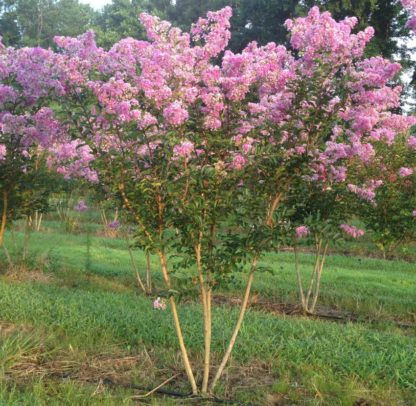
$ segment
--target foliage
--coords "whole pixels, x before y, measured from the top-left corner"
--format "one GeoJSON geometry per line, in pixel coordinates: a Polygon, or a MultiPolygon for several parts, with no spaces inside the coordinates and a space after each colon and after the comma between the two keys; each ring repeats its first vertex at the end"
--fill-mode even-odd
{"type": "Polygon", "coordinates": [[[341,229],[351,227],[346,224],[352,217],[351,200],[349,195],[344,186],[337,183],[324,187],[318,183],[306,184],[301,182],[290,191],[290,195],[285,204],[293,211],[289,218],[293,226],[291,246],[294,250],[294,261],[300,301],[302,308],[305,313],[313,314],[319,297],[321,280],[328,249],[339,243],[343,233],[341,229]],[[300,270],[299,246],[305,245],[305,240],[307,245],[311,245],[315,256],[315,260],[309,280],[305,279],[309,283],[305,286],[300,270]]]}
{"type": "MultiPolygon", "coordinates": [[[[414,172],[416,165],[416,156],[414,150],[416,137],[399,137],[391,145],[378,145],[378,153],[382,172],[379,176],[382,182],[372,203],[362,199],[357,210],[360,219],[368,230],[372,231],[372,237],[385,256],[391,256],[392,252],[399,246],[416,240],[416,180],[414,172]]],[[[361,176],[367,173],[373,173],[378,170],[379,166],[371,165],[364,169],[360,169],[361,176]]]]}
{"type": "Polygon", "coordinates": [[[53,186],[47,167],[46,152],[51,145],[63,137],[61,125],[54,119],[52,110],[44,105],[49,95],[60,92],[61,88],[56,78],[53,52],[37,48],[16,50],[12,48],[6,48],[0,43],[0,104],[2,108],[0,115],[0,179],[1,207],[0,246],[7,221],[14,219],[24,214],[30,216],[35,211],[44,211],[47,204],[47,196],[53,186]]]}
{"type": "MultiPolygon", "coordinates": [[[[186,372],[194,394],[213,392],[229,359],[244,318],[257,265],[262,253],[286,240],[293,216],[302,216],[301,211],[282,210],[296,189],[313,191],[306,204],[317,245],[316,286],[311,310],[315,307],[329,237],[337,226],[355,238],[363,232],[339,220],[347,212],[340,212],[339,196],[350,193],[373,203],[382,182],[378,174],[383,168],[378,146],[391,143],[415,123],[415,118],[392,113],[400,107],[401,87],[393,85],[401,66],[380,57],[365,58],[365,48],[375,32],[371,27],[354,34],[358,19],[351,16],[337,23],[328,12],[321,13],[316,6],[304,17],[286,21],[291,49],[271,42],[263,47],[251,42],[240,54],[225,50],[230,40],[231,7],[226,7],[198,20],[187,34],[156,17],[143,13],[140,18],[149,40],[122,39],[107,51],[97,46],[91,31],[76,38],[59,36],[55,38],[60,53],[39,49],[4,49],[3,98],[10,110],[2,114],[1,165],[14,164],[7,176],[11,181],[25,168],[15,163],[33,156],[37,150],[49,155],[47,162],[66,178],[77,176],[97,185],[127,213],[127,219],[136,226],[136,239],[143,249],[158,255],[186,372]],[[210,385],[212,322],[212,292],[238,270],[248,274],[239,315],[223,358],[210,385]],[[203,312],[205,353],[202,386],[198,388],[188,353],[177,308],[177,299],[185,295],[200,295],[203,312]],[[360,169],[370,165],[376,168],[372,174],[360,169]],[[320,190],[325,191],[317,200],[311,198],[320,190]]],[[[304,224],[297,228],[298,237],[308,234],[304,224]]],[[[6,195],[11,188],[3,181],[6,195]]]]}
{"type": "Polygon", "coordinates": [[[145,1],[141,0],[127,1],[129,0],[115,0],[110,4],[106,5],[96,17],[94,21],[94,29],[97,35],[97,41],[99,45],[104,47],[109,48],[116,42],[123,38],[130,37],[140,39],[144,37],[144,32],[137,19],[138,15],[146,10],[145,1]]]}
{"type": "MultiPolygon", "coordinates": [[[[414,118],[394,114],[390,110],[399,106],[401,88],[390,86],[401,66],[378,57],[364,59],[364,49],[375,31],[370,28],[356,34],[351,33],[358,21],[354,18],[348,18],[338,23],[328,14],[312,8],[307,17],[286,21],[294,53],[272,43],[262,47],[250,43],[239,55],[226,50],[220,66],[213,63],[225,49],[230,38],[231,9],[227,7],[198,20],[188,35],[157,18],[143,13],[141,18],[150,42],[122,39],[107,52],[96,46],[91,31],[78,38],[57,37],[56,42],[62,50],[58,65],[66,68],[62,86],[65,90],[65,102],[58,113],[70,124],[69,131],[75,139],[54,152],[58,166],[66,176],[82,176],[102,183],[113,198],[124,207],[137,227],[137,238],[143,248],[158,255],[174,318],[185,366],[193,391],[197,393],[196,383],[188,357],[176,308],[175,296],[193,292],[200,295],[204,313],[206,348],[202,392],[207,393],[210,365],[211,297],[214,287],[227,279],[227,274],[251,264],[240,314],[228,348],[211,386],[213,390],[228,360],[244,316],[258,258],[263,252],[281,241],[285,213],[279,209],[297,184],[318,184],[326,191],[332,186],[364,196],[371,202],[381,180],[366,177],[358,184],[348,184],[349,166],[355,163],[378,163],[374,143],[387,141],[406,131],[414,122],[414,118]]],[[[353,236],[361,233],[348,224],[341,224],[342,229],[353,236]]],[[[320,212],[327,204],[321,201],[320,212]]]]}
{"type": "Polygon", "coordinates": [[[4,43],[9,46],[37,46],[48,47],[53,45],[53,37],[58,34],[63,35],[80,35],[91,23],[95,14],[90,6],[81,3],[77,0],[2,0],[0,3],[0,30],[4,43]]]}

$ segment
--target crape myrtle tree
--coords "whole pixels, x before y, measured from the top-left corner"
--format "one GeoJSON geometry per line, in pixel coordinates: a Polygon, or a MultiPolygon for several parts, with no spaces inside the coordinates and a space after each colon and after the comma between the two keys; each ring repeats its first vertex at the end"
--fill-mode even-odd
{"type": "MultiPolygon", "coordinates": [[[[121,201],[133,222],[137,225],[136,237],[142,247],[158,254],[187,374],[194,393],[199,392],[184,341],[176,305],[176,291],[184,284],[198,283],[204,311],[205,333],[205,356],[202,392],[207,393],[210,362],[211,296],[212,288],[226,273],[239,267],[253,249],[248,246],[249,240],[229,233],[224,225],[240,206],[237,200],[246,190],[238,186],[242,181],[246,160],[233,138],[241,120],[240,102],[225,98],[220,87],[221,69],[209,61],[225,49],[229,36],[228,21],[232,10],[227,8],[198,21],[191,38],[200,45],[190,46],[190,36],[149,15],[140,16],[151,42],[127,39],[117,43],[108,53],[94,46],[91,32],[78,39],[57,38],[58,45],[63,49],[62,66],[69,78],[66,84],[68,101],[62,114],[73,123],[75,142],[81,140],[95,158],[90,167],[98,173],[100,182],[107,184],[114,197],[121,201]],[[169,253],[179,254],[181,268],[169,262],[169,253]],[[231,255],[234,246],[237,250],[231,255]]],[[[78,166],[69,154],[61,160],[62,166],[78,175],[78,166]]]]}
{"type": "Polygon", "coordinates": [[[371,232],[371,236],[376,245],[382,251],[384,259],[390,257],[396,248],[416,240],[416,139],[415,135],[407,136],[403,135],[386,144],[377,145],[377,159],[368,166],[356,168],[352,168],[352,172],[356,171],[358,180],[362,180],[365,177],[373,177],[377,174],[379,185],[375,194],[362,194],[355,207],[358,216],[365,226],[371,232]]]}
{"type": "Polygon", "coordinates": [[[306,314],[314,314],[320,291],[321,279],[328,250],[342,239],[347,231],[354,230],[353,226],[346,224],[352,216],[352,199],[344,184],[340,182],[332,183],[332,185],[325,185],[318,181],[310,182],[301,181],[294,185],[289,192],[285,204],[288,208],[291,227],[291,246],[293,247],[296,278],[298,288],[300,305],[306,314]],[[300,270],[301,264],[299,252],[302,247],[307,247],[312,250],[315,260],[309,277],[305,281],[300,270]]]}
{"type": "Polygon", "coordinates": [[[52,110],[45,106],[53,95],[62,94],[62,89],[57,72],[55,61],[57,56],[51,51],[38,48],[25,48],[18,50],[4,47],[0,42],[0,193],[1,197],[0,208],[1,215],[0,228],[0,245],[2,245],[7,222],[23,214],[30,215],[35,210],[43,210],[46,204],[46,197],[49,189],[46,184],[46,180],[48,169],[46,163],[46,154],[50,146],[63,136],[62,126],[54,117],[52,110]]]}
{"type": "MultiPolygon", "coordinates": [[[[363,59],[364,48],[374,33],[370,28],[353,35],[356,18],[348,18],[338,23],[314,7],[306,17],[287,21],[293,52],[273,43],[260,47],[251,42],[240,54],[224,51],[230,38],[229,23],[231,9],[227,7],[199,19],[188,34],[155,17],[143,13],[140,17],[150,41],[139,41],[129,38],[119,41],[107,52],[97,47],[90,32],[78,38],[57,37],[56,41],[61,50],[62,81],[66,95],[60,113],[64,121],[70,123],[75,150],[63,156],[60,163],[69,176],[89,168],[123,206],[136,226],[137,239],[142,247],[158,255],[186,372],[194,394],[213,392],[227,364],[244,317],[258,260],[262,253],[277,244],[287,223],[282,207],[294,185],[300,182],[318,182],[324,188],[331,184],[346,185],[349,161],[371,162],[376,154],[373,142],[382,141],[387,133],[393,136],[406,130],[415,120],[389,112],[399,105],[400,87],[388,86],[401,67],[380,57],[363,59]],[[212,291],[234,271],[247,271],[247,280],[239,315],[223,358],[210,383],[212,317],[211,313],[212,291]],[[183,334],[176,303],[179,294],[193,291],[199,294],[203,308],[205,353],[202,384],[198,388],[183,334]],[[222,64],[214,64],[223,51],[222,64]]],[[[376,179],[366,179],[356,187],[364,190],[371,189],[376,179]]]]}

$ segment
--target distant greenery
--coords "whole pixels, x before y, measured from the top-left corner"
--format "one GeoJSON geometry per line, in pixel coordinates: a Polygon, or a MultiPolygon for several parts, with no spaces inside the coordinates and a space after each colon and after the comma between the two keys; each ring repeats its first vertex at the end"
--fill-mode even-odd
{"type": "Polygon", "coordinates": [[[359,19],[358,30],[370,25],[375,28],[375,37],[367,52],[372,55],[382,55],[389,58],[398,54],[411,63],[406,54],[409,50],[402,40],[409,37],[409,33],[405,26],[407,18],[399,2],[388,0],[357,0],[349,1],[327,0],[208,0],[204,1],[186,0],[114,0],[97,12],[90,7],[76,0],[0,0],[0,32],[6,45],[21,46],[39,45],[45,47],[53,45],[53,35],[76,36],[91,28],[96,31],[99,44],[108,47],[117,41],[128,36],[140,39],[144,37],[144,32],[137,18],[139,13],[146,12],[157,15],[186,29],[209,10],[217,10],[227,5],[232,6],[234,11],[232,22],[232,41],[230,46],[233,51],[241,51],[249,41],[255,41],[262,45],[272,41],[283,44],[287,42],[287,31],[283,24],[287,19],[302,15],[313,5],[318,5],[321,9],[330,11],[337,20],[354,15],[359,19]]]}
{"type": "Polygon", "coordinates": [[[77,0],[0,0],[0,32],[5,45],[18,47],[27,46],[36,46],[49,47],[53,45],[53,39],[54,35],[76,36],[84,32],[92,26],[92,22],[96,13],[90,6],[82,3],[77,0]]]}

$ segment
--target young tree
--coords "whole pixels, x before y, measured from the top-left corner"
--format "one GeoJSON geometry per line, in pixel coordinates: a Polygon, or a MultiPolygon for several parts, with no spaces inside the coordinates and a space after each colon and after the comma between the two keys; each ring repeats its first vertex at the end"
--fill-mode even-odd
{"type": "Polygon", "coordinates": [[[416,165],[416,137],[403,135],[386,145],[384,143],[377,145],[377,161],[358,170],[359,178],[374,176],[376,172],[380,182],[373,200],[369,200],[365,194],[356,207],[359,217],[367,229],[372,231],[371,236],[377,246],[382,251],[384,259],[390,257],[400,245],[416,241],[416,179],[415,175],[416,165]]]}
{"type": "MultiPolygon", "coordinates": [[[[95,45],[92,32],[75,39],[59,37],[55,40],[62,51],[59,63],[66,98],[60,113],[72,126],[72,152],[61,156],[63,172],[97,177],[124,207],[137,227],[137,236],[142,246],[158,255],[186,371],[194,394],[213,392],[227,364],[245,315],[258,260],[262,253],[275,245],[287,218],[282,218],[280,209],[298,182],[346,185],[349,161],[371,162],[377,152],[373,145],[374,140],[406,131],[415,119],[394,114],[389,111],[398,106],[401,88],[389,85],[401,67],[380,57],[364,59],[364,50],[373,33],[371,28],[353,35],[356,18],[348,18],[338,23],[314,7],[306,17],[287,21],[293,54],[284,47],[271,43],[261,48],[252,42],[239,55],[226,50],[220,67],[213,62],[225,49],[230,38],[231,9],[227,7],[198,20],[189,35],[146,13],[140,16],[150,42],[122,39],[107,52],[95,45]],[[235,270],[248,271],[240,313],[222,360],[209,386],[212,318],[211,313],[212,290],[235,270]],[[193,372],[176,305],[178,291],[196,290],[203,306],[205,347],[203,379],[199,390],[193,372]]],[[[365,184],[356,188],[371,191],[378,179],[365,179],[365,184]]]]}
{"type": "Polygon", "coordinates": [[[292,189],[285,204],[292,212],[290,216],[290,222],[292,226],[292,239],[291,244],[294,251],[296,277],[299,293],[300,303],[305,314],[314,314],[320,291],[321,279],[327,254],[329,248],[337,243],[342,237],[346,224],[352,217],[351,200],[344,184],[335,182],[330,185],[316,182],[310,183],[301,182],[292,189]],[[299,247],[310,246],[315,256],[315,261],[308,281],[304,282],[300,269],[299,247]]]}
{"type": "Polygon", "coordinates": [[[52,94],[62,94],[62,88],[58,79],[55,63],[56,55],[51,51],[44,50],[40,48],[27,48],[19,50],[7,48],[0,44],[0,104],[1,108],[0,117],[0,187],[1,201],[0,246],[3,242],[3,238],[7,222],[29,211],[29,204],[34,206],[42,200],[38,190],[31,192],[38,184],[32,182],[35,175],[40,182],[41,173],[45,173],[45,153],[51,144],[61,138],[63,133],[60,123],[54,119],[52,110],[43,106],[52,94]]]}

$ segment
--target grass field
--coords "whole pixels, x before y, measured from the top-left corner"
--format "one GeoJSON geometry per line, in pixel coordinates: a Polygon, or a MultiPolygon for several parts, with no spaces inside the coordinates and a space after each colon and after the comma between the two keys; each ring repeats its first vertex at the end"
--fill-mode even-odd
{"type": "MultiPolygon", "coordinates": [[[[152,388],[172,376],[179,374],[164,388],[184,392],[189,390],[182,367],[170,313],[152,309],[152,298],[146,297],[137,290],[125,239],[96,237],[97,225],[89,227],[94,235],[65,233],[57,221],[44,222],[42,232],[32,234],[26,269],[17,267],[12,273],[3,266],[0,282],[0,405],[96,405],[144,404],[163,405],[190,404],[190,400],[156,397],[133,399],[141,392],[128,386],[135,385],[152,388]]],[[[411,326],[416,320],[416,265],[412,263],[336,255],[328,257],[322,283],[321,308],[336,309],[355,315],[357,322],[342,323],[249,309],[231,363],[219,389],[219,396],[258,405],[324,404],[329,405],[416,405],[416,328],[411,326]]],[[[277,303],[296,303],[297,297],[292,253],[267,254],[261,261],[274,270],[273,274],[259,273],[254,285],[254,296],[277,303]]],[[[203,338],[199,304],[190,302],[179,306],[195,370],[202,364],[203,338]]],[[[214,328],[213,344],[214,360],[220,358],[237,316],[237,308],[223,304],[215,308],[213,320],[214,328]]],[[[17,231],[13,235],[7,233],[6,244],[13,258],[20,255],[23,239],[22,233],[17,231]]],[[[237,275],[235,283],[221,295],[236,296],[243,282],[243,275],[237,275]]],[[[307,276],[313,263],[312,255],[302,254],[302,273],[307,276]]],[[[156,259],[151,258],[156,286],[162,286],[156,259]]],[[[138,266],[144,271],[145,257],[139,251],[136,255],[138,266]]],[[[6,264],[5,257],[0,256],[1,264],[6,264]]]]}

